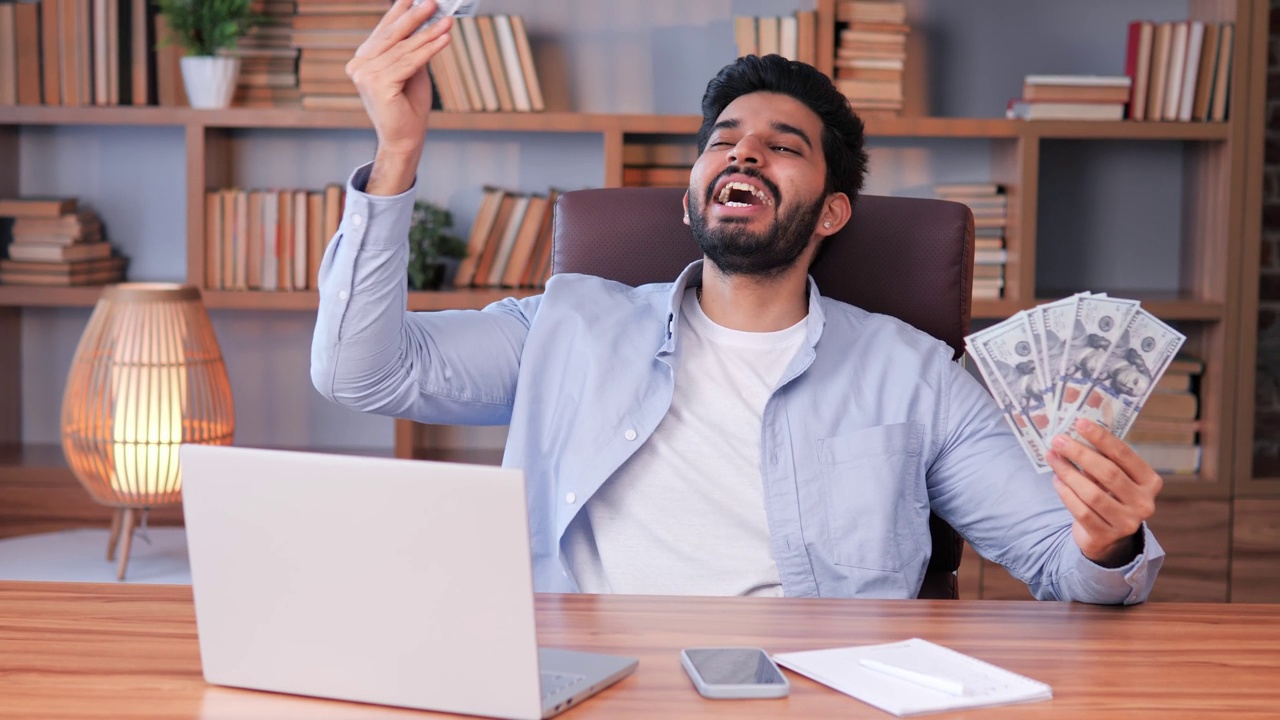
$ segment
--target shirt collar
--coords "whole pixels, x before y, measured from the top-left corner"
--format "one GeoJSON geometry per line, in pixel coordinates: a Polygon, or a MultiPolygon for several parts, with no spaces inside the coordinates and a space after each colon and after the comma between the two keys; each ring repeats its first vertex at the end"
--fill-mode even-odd
{"type": "MultiPolygon", "coordinates": [[[[677,326],[681,319],[680,306],[686,290],[690,287],[700,287],[702,283],[702,266],[704,261],[700,259],[693,262],[684,269],[672,285],[667,301],[667,327],[666,340],[658,353],[659,357],[674,352],[677,326]]],[[[805,345],[811,348],[815,346],[820,338],[825,324],[825,316],[819,290],[811,275],[808,278],[809,300],[808,313],[806,319],[806,336],[805,345]]]]}

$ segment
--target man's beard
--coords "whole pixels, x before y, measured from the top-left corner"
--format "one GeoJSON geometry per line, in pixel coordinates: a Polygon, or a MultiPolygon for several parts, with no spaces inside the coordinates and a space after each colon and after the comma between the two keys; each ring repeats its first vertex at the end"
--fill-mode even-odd
{"type": "MultiPolygon", "coordinates": [[[[701,252],[725,274],[768,278],[776,276],[792,267],[807,248],[822,212],[825,198],[820,194],[813,202],[800,204],[779,214],[768,228],[761,232],[754,232],[745,228],[746,218],[722,218],[715,228],[709,228],[699,202],[689,202],[690,225],[701,252]]],[[[774,194],[776,206],[782,206],[776,187],[749,169],[739,170],[729,170],[757,178],[774,194]]],[[[713,202],[710,196],[716,184],[712,182],[707,192],[706,204],[713,202]]],[[[691,191],[691,196],[698,197],[691,191]]]]}

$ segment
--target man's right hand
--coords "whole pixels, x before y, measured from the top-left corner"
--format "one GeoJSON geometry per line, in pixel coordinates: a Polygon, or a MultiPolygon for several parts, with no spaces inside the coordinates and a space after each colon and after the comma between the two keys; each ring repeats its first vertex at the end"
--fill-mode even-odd
{"type": "Polygon", "coordinates": [[[410,187],[420,158],[432,103],[432,87],[427,68],[428,61],[448,44],[453,18],[446,17],[418,33],[413,32],[436,11],[435,0],[426,0],[415,8],[409,0],[396,0],[346,66],[345,71],[355,85],[376,132],[378,144],[373,173],[365,191],[377,195],[399,194],[410,187]]]}

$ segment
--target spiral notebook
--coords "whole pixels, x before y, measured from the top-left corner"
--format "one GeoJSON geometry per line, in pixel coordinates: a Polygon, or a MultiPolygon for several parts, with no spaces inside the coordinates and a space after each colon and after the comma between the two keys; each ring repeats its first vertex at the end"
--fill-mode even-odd
{"type": "Polygon", "coordinates": [[[919,638],[894,643],[776,654],[771,657],[780,665],[866,703],[900,717],[959,709],[1022,703],[1052,698],[1051,686],[919,638]],[[898,675],[887,674],[886,670],[898,670],[898,675]]]}

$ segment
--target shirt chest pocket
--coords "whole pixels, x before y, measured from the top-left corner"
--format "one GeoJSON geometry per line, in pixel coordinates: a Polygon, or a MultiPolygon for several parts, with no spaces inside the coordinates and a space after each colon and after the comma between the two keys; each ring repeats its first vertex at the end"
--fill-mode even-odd
{"type": "Polygon", "coordinates": [[[909,422],[872,427],[819,441],[820,469],[833,561],[838,565],[888,572],[898,572],[923,551],[920,533],[927,533],[928,502],[917,476],[923,438],[923,425],[909,422]]]}

